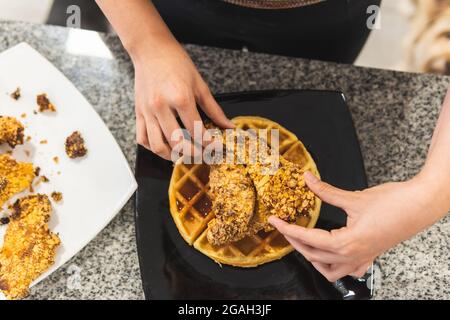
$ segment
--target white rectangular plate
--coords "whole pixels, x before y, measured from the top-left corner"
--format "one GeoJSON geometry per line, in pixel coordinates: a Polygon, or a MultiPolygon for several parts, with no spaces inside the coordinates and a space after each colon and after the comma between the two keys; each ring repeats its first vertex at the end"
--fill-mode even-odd
{"type": "MultiPolygon", "coordinates": [[[[134,176],[119,146],[102,120],[89,103],[67,78],[35,50],[25,43],[22,43],[0,54],[0,115],[15,116],[25,125],[25,136],[30,136],[32,140],[21,146],[17,146],[13,154],[16,159],[32,163],[41,168],[41,174],[49,177],[50,183],[42,183],[35,189],[35,193],[45,193],[49,195],[53,191],[63,192],[63,201],[59,204],[53,203],[53,214],[50,224],[51,229],[60,235],[61,245],[57,252],[55,264],[33,284],[42,280],[70,259],[87,244],[107,225],[126,203],[135,191],[137,186],[134,176]],[[85,140],[88,151],[87,157],[75,160],[69,159],[65,153],[65,139],[75,130],[80,131],[85,140]],[[42,113],[33,114],[33,110],[37,110],[36,96],[45,92],[58,111],[54,114],[42,113]],[[17,87],[21,88],[22,96],[17,102],[8,95],[17,87]],[[52,161],[55,156],[59,158],[59,164],[52,161]],[[47,144],[39,144],[43,140],[47,140],[47,144]]],[[[0,246],[3,242],[3,238],[6,227],[2,226],[0,230],[0,246]]],[[[0,154],[9,148],[1,146],[0,154]]]]}

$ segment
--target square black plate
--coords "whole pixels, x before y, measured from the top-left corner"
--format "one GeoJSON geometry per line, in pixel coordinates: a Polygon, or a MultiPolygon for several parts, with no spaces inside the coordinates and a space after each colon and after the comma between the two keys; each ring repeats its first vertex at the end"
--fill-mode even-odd
{"type": "MultiPolygon", "coordinates": [[[[370,275],[362,279],[344,278],[333,284],[328,282],[296,251],[281,259],[255,268],[246,269],[227,266],[221,266],[188,245],[181,237],[169,212],[168,195],[168,188],[173,166],[170,162],[165,161],[140,146],[137,153],[136,174],[138,185],[135,216],[137,243],[144,292],[147,299],[367,299],[372,296],[369,283],[370,275]]],[[[367,187],[365,172],[357,138],[351,117],[343,93],[328,91],[263,91],[218,95],[217,99],[228,117],[251,115],[265,117],[279,123],[297,135],[311,153],[316,162],[323,180],[347,190],[359,190],[367,187]]],[[[327,229],[338,228],[345,225],[346,217],[340,209],[323,204],[317,227],[327,229]]]]}

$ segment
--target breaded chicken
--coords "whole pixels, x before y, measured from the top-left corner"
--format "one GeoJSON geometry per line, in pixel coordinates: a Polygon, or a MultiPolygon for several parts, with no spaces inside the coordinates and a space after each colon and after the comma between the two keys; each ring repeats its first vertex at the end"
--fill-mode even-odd
{"type": "MultiPolygon", "coordinates": [[[[274,215],[287,222],[293,223],[302,215],[308,215],[315,205],[315,197],[313,193],[306,185],[304,179],[304,170],[298,165],[286,160],[280,155],[278,168],[273,173],[269,174],[270,168],[267,168],[268,164],[263,164],[259,163],[254,165],[248,166],[248,171],[257,191],[257,195],[258,211],[251,223],[251,229],[257,232],[263,228],[267,231],[274,229],[266,222],[269,216],[274,215]]],[[[270,164],[275,162],[271,160],[270,164]]]]}
{"type": "Polygon", "coordinates": [[[229,132],[227,138],[221,131],[225,152],[231,152],[231,157],[227,157],[238,164],[222,164],[213,166],[210,175],[210,182],[211,190],[215,197],[213,201],[213,210],[217,218],[211,221],[207,240],[212,244],[224,244],[237,241],[248,235],[255,234],[261,230],[269,231],[273,229],[267,220],[269,216],[274,215],[288,222],[293,223],[302,215],[308,215],[315,204],[315,199],[314,195],[305,184],[303,176],[304,171],[302,167],[285,159],[280,155],[271,153],[266,140],[250,132],[237,129],[229,132]],[[230,209],[230,206],[236,206],[240,206],[239,214],[227,214],[226,211],[236,212],[236,209],[230,209]],[[241,191],[235,186],[245,186],[241,191]],[[225,209],[224,204],[229,205],[225,209]],[[226,223],[220,220],[226,219],[226,223]],[[256,199],[256,203],[252,202],[256,199]]]}
{"type": "Polygon", "coordinates": [[[0,145],[7,143],[12,149],[17,145],[23,144],[24,140],[24,127],[15,117],[10,117],[0,116],[0,145]]]}
{"type": "Polygon", "coordinates": [[[210,190],[213,197],[213,203],[212,210],[216,217],[211,221],[208,229],[207,238],[210,243],[214,245],[221,245],[237,241],[245,237],[248,232],[249,223],[254,213],[256,196],[254,186],[243,165],[231,165],[221,164],[223,165],[212,166],[210,174],[210,190]]]}
{"type": "Polygon", "coordinates": [[[15,161],[9,154],[0,155],[0,208],[8,200],[14,195],[21,192],[30,187],[35,176],[33,165],[30,163],[23,163],[15,161]]]}
{"type": "Polygon", "coordinates": [[[26,197],[19,200],[12,206],[13,213],[4,238],[3,246],[0,251],[0,288],[8,299],[19,299],[25,297],[28,293],[28,289],[31,283],[36,279],[54,263],[56,250],[60,243],[59,237],[50,231],[47,223],[50,217],[52,210],[50,202],[47,196],[38,194],[26,197]]]}

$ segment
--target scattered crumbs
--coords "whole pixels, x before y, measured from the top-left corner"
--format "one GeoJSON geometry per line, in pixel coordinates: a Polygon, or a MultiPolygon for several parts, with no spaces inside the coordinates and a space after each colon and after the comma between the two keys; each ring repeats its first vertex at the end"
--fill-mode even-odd
{"type": "Polygon", "coordinates": [[[82,157],[86,155],[88,150],[86,149],[84,140],[81,135],[79,131],[75,131],[66,139],[65,146],[66,154],[72,159],[82,157]]]}
{"type": "Polygon", "coordinates": [[[9,223],[10,222],[10,218],[8,217],[4,217],[0,218],[0,225],[5,225],[9,223]]]}
{"type": "Polygon", "coordinates": [[[62,173],[59,171],[57,171],[57,175],[60,175],[62,173]]]}
{"type": "Polygon", "coordinates": [[[42,144],[46,144],[49,142],[45,139],[42,140],[38,143],[42,144]]]}
{"type": "Polygon", "coordinates": [[[41,181],[45,183],[48,183],[50,180],[44,175],[42,176],[41,177],[41,181]]]}
{"type": "Polygon", "coordinates": [[[46,112],[44,111],[56,112],[56,107],[51,103],[47,97],[47,94],[43,93],[43,94],[38,95],[36,101],[39,107],[39,112],[46,112]]]}
{"type": "Polygon", "coordinates": [[[26,138],[26,142],[32,141],[31,140],[31,136],[27,136],[26,138]]]}
{"type": "Polygon", "coordinates": [[[6,154],[11,155],[12,155],[12,150],[8,150],[7,149],[6,154]]]}
{"type": "Polygon", "coordinates": [[[60,157],[56,156],[54,158],[53,156],[53,160],[57,165],[59,162],[59,158],[60,157]]]}
{"type": "Polygon", "coordinates": [[[34,193],[34,189],[32,185],[30,185],[29,190],[30,193],[34,193]]]}
{"type": "Polygon", "coordinates": [[[39,113],[35,110],[33,110],[33,114],[36,115],[39,113]]]}
{"type": "Polygon", "coordinates": [[[51,198],[56,202],[61,202],[63,198],[63,196],[61,192],[57,192],[55,191],[51,193],[51,198]]]}
{"type": "Polygon", "coordinates": [[[26,113],[22,113],[21,116],[21,118],[26,118],[27,114],[26,113]]]}
{"type": "Polygon", "coordinates": [[[10,97],[15,100],[19,100],[21,96],[21,91],[20,87],[17,87],[15,91],[10,94],[10,97]]]}
{"type": "Polygon", "coordinates": [[[41,168],[40,167],[36,167],[34,173],[37,178],[40,174],[41,168]]]}
{"type": "Polygon", "coordinates": [[[30,157],[30,153],[31,154],[29,150],[24,150],[25,155],[28,157],[30,157]]]}

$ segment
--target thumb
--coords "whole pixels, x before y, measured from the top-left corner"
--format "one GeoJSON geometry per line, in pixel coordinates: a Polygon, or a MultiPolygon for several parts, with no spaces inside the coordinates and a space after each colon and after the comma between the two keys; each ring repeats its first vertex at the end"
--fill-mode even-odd
{"type": "Polygon", "coordinates": [[[318,179],[316,176],[309,171],[304,173],[305,181],[310,190],[315,194],[323,201],[337,207],[343,208],[347,207],[351,197],[352,192],[346,191],[335,187],[318,179]]]}
{"type": "Polygon", "coordinates": [[[199,91],[197,99],[199,104],[201,108],[210,119],[216,124],[222,128],[234,128],[235,126],[226,116],[222,109],[216,101],[212,95],[209,89],[205,83],[203,83],[199,91]]]}

